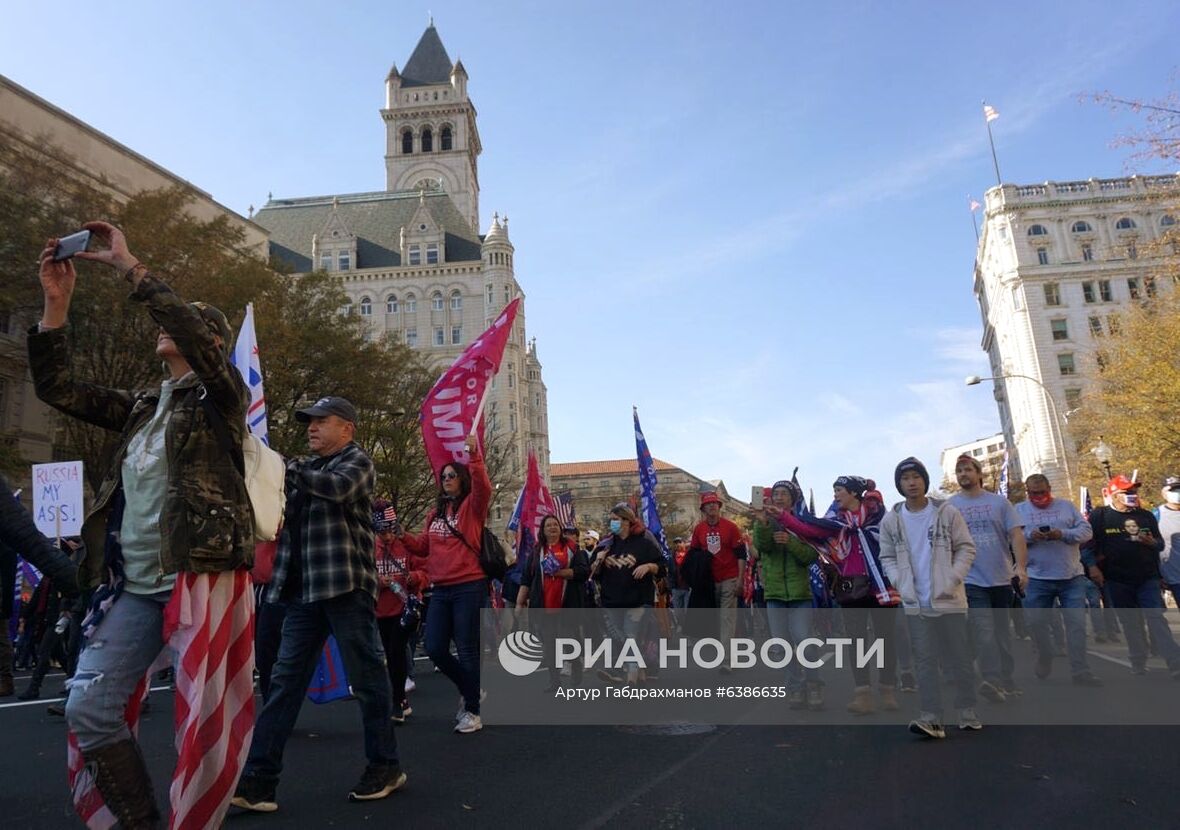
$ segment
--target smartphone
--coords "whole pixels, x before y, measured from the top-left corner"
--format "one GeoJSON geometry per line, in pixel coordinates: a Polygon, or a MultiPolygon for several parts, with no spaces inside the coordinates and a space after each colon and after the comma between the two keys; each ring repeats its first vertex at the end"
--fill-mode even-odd
{"type": "Polygon", "coordinates": [[[1051,526],[1046,525],[1038,527],[1038,530],[1042,533],[1046,534],[1051,532],[1051,526]]]}
{"type": "Polygon", "coordinates": [[[60,262],[72,258],[77,254],[86,250],[92,234],[89,230],[82,230],[59,239],[52,258],[52,262],[60,262]]]}
{"type": "Polygon", "coordinates": [[[754,510],[762,510],[765,502],[765,497],[764,488],[760,486],[753,486],[751,492],[751,505],[754,510]]]}

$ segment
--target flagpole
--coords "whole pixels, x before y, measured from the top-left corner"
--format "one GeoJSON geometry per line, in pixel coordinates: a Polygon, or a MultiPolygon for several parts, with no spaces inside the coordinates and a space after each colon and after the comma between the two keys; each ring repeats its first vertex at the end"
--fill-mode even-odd
{"type": "MultiPolygon", "coordinates": [[[[985,125],[986,125],[996,178],[997,186],[1002,186],[1002,182],[998,164],[998,160],[994,144],[994,140],[990,125],[990,120],[985,114],[985,125]]],[[[986,100],[983,103],[986,108],[986,100]]]]}
{"type": "Polygon", "coordinates": [[[972,220],[973,227],[977,244],[979,241],[979,231],[978,224],[977,220],[975,216],[975,212],[972,208],[969,212],[970,212],[972,220]]]}

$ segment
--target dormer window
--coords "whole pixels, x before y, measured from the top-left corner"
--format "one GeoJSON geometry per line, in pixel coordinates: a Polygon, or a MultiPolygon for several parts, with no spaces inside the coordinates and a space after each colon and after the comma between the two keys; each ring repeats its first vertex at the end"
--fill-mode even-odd
{"type": "Polygon", "coordinates": [[[421,246],[417,244],[409,245],[409,264],[412,266],[416,266],[421,265],[421,246]]]}
{"type": "Polygon", "coordinates": [[[427,264],[438,264],[439,260],[439,245],[436,243],[426,243],[426,260],[427,264]]]}
{"type": "Polygon", "coordinates": [[[339,271],[348,271],[351,267],[351,256],[350,251],[343,250],[338,253],[337,260],[337,267],[339,271]]]}
{"type": "Polygon", "coordinates": [[[330,251],[320,252],[319,265],[320,270],[327,271],[332,270],[333,256],[330,251]]]}

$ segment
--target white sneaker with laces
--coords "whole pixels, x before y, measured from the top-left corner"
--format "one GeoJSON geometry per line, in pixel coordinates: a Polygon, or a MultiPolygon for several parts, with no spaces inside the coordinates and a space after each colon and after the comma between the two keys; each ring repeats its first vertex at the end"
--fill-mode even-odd
{"type": "MultiPolygon", "coordinates": [[[[461,719],[466,710],[465,701],[461,695],[459,702],[459,706],[454,718],[457,721],[461,719]]],[[[486,699],[487,695],[486,691],[481,688],[479,701],[480,700],[481,705],[486,699]]]]}
{"type": "Polygon", "coordinates": [[[464,734],[476,732],[482,729],[482,722],[480,716],[464,711],[458,722],[454,728],[454,732],[464,734]]]}
{"type": "Polygon", "coordinates": [[[961,730],[980,731],[983,727],[973,708],[967,708],[960,711],[959,728],[961,730]]]}
{"type": "Polygon", "coordinates": [[[912,721],[909,725],[909,731],[912,733],[935,739],[942,739],[946,737],[944,727],[942,726],[938,717],[932,713],[922,712],[916,720],[912,721]]]}

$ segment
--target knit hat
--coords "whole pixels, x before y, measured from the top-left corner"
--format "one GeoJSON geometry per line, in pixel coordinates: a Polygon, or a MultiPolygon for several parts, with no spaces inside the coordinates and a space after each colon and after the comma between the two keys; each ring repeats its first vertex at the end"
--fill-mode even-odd
{"type": "Polygon", "coordinates": [[[716,492],[711,491],[702,494],[700,498],[700,508],[703,509],[708,504],[716,504],[721,505],[722,501],[716,492]]]}
{"type": "Polygon", "coordinates": [[[930,487],[930,477],[927,469],[920,460],[912,456],[905,459],[898,464],[895,470],[895,485],[898,491],[901,492],[900,481],[902,474],[909,471],[917,472],[923,480],[927,492],[930,487]]]}
{"type": "Polygon", "coordinates": [[[779,480],[774,483],[770,490],[772,495],[774,490],[785,489],[791,494],[793,501],[798,501],[802,499],[802,494],[801,490],[793,481],[787,480],[779,480]]]}
{"type": "Polygon", "coordinates": [[[835,480],[832,487],[841,487],[859,498],[870,488],[870,482],[866,479],[860,476],[850,475],[842,475],[835,480]]]}
{"type": "Polygon", "coordinates": [[[959,462],[966,460],[973,465],[978,473],[982,476],[982,466],[978,459],[967,453],[961,453],[956,460],[956,468],[959,462]]]}

